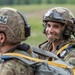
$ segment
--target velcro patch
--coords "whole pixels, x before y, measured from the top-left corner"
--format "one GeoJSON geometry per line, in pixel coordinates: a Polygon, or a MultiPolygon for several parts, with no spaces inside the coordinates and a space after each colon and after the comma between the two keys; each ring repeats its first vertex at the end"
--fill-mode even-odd
{"type": "Polygon", "coordinates": [[[1,15],[0,18],[0,24],[7,24],[8,18],[8,16],[5,16],[1,15]]]}

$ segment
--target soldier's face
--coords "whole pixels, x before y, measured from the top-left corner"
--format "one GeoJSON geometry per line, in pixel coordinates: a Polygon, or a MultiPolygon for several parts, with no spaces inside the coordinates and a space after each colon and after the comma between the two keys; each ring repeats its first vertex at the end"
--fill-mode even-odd
{"type": "Polygon", "coordinates": [[[47,22],[46,27],[46,35],[48,39],[49,42],[54,42],[54,41],[59,39],[60,37],[61,31],[63,26],[59,23],[53,22],[47,22]]]}

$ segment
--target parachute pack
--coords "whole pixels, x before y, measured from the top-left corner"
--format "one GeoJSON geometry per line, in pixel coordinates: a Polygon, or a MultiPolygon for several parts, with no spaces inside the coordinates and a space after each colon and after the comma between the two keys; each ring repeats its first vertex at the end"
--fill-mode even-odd
{"type": "Polygon", "coordinates": [[[22,61],[23,62],[28,65],[32,66],[34,69],[34,71],[35,75],[75,75],[75,68],[71,65],[63,61],[54,54],[50,52],[38,49],[39,48],[32,47],[34,53],[32,53],[33,56],[32,57],[24,50],[27,50],[27,46],[28,48],[29,46],[25,44],[22,44],[20,47],[19,46],[17,47],[13,48],[14,49],[12,50],[17,49],[17,51],[16,52],[12,52],[6,53],[2,55],[2,58],[4,61],[10,59],[15,58],[22,61]],[[47,56],[49,56],[55,59],[54,61],[50,61],[44,60],[37,58],[34,57],[35,53],[40,54],[47,56]],[[18,47],[21,48],[18,50],[18,47]]]}

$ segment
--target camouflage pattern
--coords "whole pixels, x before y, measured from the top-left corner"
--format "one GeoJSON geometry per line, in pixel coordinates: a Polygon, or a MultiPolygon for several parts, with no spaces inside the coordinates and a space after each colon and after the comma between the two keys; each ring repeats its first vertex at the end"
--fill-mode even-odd
{"type": "MultiPolygon", "coordinates": [[[[3,41],[3,44],[0,39],[0,41],[1,45],[0,43],[0,48],[2,50],[1,48],[5,48],[5,46],[8,46],[8,48],[6,47],[7,54],[9,52],[13,52],[11,50],[14,49],[13,51],[15,50],[16,52],[15,48],[10,49],[10,47],[13,47],[13,43],[15,47],[21,43],[21,41],[25,40],[27,37],[25,37],[25,25],[26,25],[21,14],[19,13],[18,12],[16,9],[11,8],[7,7],[9,8],[1,8],[0,11],[0,33],[4,33],[6,35],[3,37],[7,38],[3,41]]],[[[22,62],[22,61],[15,58],[11,58],[13,59],[5,60],[1,63],[0,61],[0,75],[34,75],[33,68],[26,64],[22,62]]],[[[28,47],[29,50],[28,49],[28,53],[31,53],[30,49],[28,47]]],[[[0,52],[1,53],[1,50],[0,52]]],[[[0,55],[1,57],[1,54],[0,55]]]]}
{"type": "Polygon", "coordinates": [[[69,63],[75,66],[75,48],[72,48],[69,53],[65,56],[64,60],[69,63]]]}
{"type": "Polygon", "coordinates": [[[10,42],[14,43],[19,42],[26,39],[25,34],[24,25],[24,21],[21,16],[17,11],[16,9],[10,8],[3,8],[1,9],[0,10],[0,31],[4,32],[6,35],[7,41],[5,42],[9,43],[8,42],[12,43],[10,42]]]}
{"type": "Polygon", "coordinates": [[[62,7],[57,7],[53,8],[48,11],[47,12],[44,16],[43,18],[43,22],[50,21],[58,22],[62,23],[66,25],[72,25],[74,23],[73,18],[74,20],[74,16],[71,12],[71,11],[66,8],[62,7]]]}
{"type": "Polygon", "coordinates": [[[22,62],[20,60],[14,59],[10,59],[12,60],[8,60],[4,62],[1,64],[0,65],[0,75],[34,75],[33,70],[30,66],[26,65],[22,62]]]}
{"type": "MultiPolygon", "coordinates": [[[[67,51],[69,52],[63,56],[65,57],[61,58],[58,54],[58,57],[71,64],[75,66],[75,47],[73,47],[69,50],[71,51],[67,51]]],[[[39,48],[45,50],[50,51],[52,44],[49,42],[47,41],[39,45],[39,48]]],[[[68,41],[64,41],[66,42],[61,42],[57,47],[55,51],[51,53],[53,53],[56,54],[60,48],[61,48],[65,45],[69,43],[68,41]]],[[[40,56],[38,57],[46,60],[50,60],[51,62],[52,58],[47,57],[43,56],[38,55],[40,56]]],[[[64,49],[64,51],[65,51],[65,50],[64,49]]],[[[61,51],[61,53],[62,53],[62,52],[61,51]]]]}
{"type": "MultiPolygon", "coordinates": [[[[34,71],[32,67],[26,64],[22,61],[18,59],[14,58],[6,60],[5,60],[1,63],[0,64],[0,75],[34,75],[34,71]]],[[[20,50],[22,54],[22,50],[18,49],[15,49],[13,48],[8,51],[6,52],[9,53],[21,53],[19,52],[20,50]]],[[[28,52],[24,52],[23,50],[23,54],[31,56],[32,52],[31,46],[27,51],[28,52]]]]}
{"type": "MultiPolygon", "coordinates": [[[[53,8],[46,12],[46,13],[43,18],[44,28],[44,32],[46,35],[45,31],[46,27],[46,23],[49,21],[61,23],[64,25],[65,25],[65,27],[63,31],[61,33],[63,34],[60,35],[60,39],[61,41],[62,37],[64,42],[59,42],[61,43],[57,46],[56,51],[55,49],[53,53],[56,54],[60,48],[61,48],[70,42],[69,39],[71,38],[71,34],[72,36],[74,31],[75,31],[73,27],[74,27],[74,16],[70,10],[66,8],[62,7],[55,7],[53,8]],[[66,37],[65,33],[66,31],[70,33],[67,35],[69,37],[66,37]],[[64,37],[63,35],[64,33],[64,37]]],[[[75,52],[73,48],[71,48],[73,49],[68,52],[70,53],[67,53],[64,55],[65,56],[61,58],[60,56],[64,53],[62,52],[61,51],[60,55],[58,55],[59,57],[67,62],[71,63],[72,65],[72,63],[75,64],[75,58],[71,56],[74,56],[75,52]],[[73,52],[71,51],[73,50],[73,52]]],[[[51,43],[47,41],[39,45],[39,49],[40,48],[44,50],[50,51],[52,46],[52,43],[51,43]]],[[[52,58],[39,56],[39,58],[42,58],[48,60],[52,60],[52,58]]]]}
{"type": "Polygon", "coordinates": [[[49,21],[60,23],[64,26],[64,29],[61,31],[60,38],[62,38],[66,40],[68,40],[71,36],[72,34],[74,36],[75,29],[74,31],[75,27],[74,22],[74,16],[70,10],[66,8],[62,7],[56,7],[54,8],[53,8],[47,11],[43,18],[43,22],[44,30],[43,32],[46,36],[46,23],[49,21]],[[65,33],[65,34],[64,35],[64,33],[65,33]]]}

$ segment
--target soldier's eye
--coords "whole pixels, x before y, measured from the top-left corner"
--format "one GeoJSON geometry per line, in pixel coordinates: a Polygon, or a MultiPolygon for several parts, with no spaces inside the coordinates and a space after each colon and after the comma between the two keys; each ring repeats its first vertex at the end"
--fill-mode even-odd
{"type": "Polygon", "coordinates": [[[47,24],[46,27],[51,27],[51,25],[49,24],[47,24]]]}
{"type": "Polygon", "coordinates": [[[54,28],[59,28],[59,25],[54,25],[54,28]]]}

